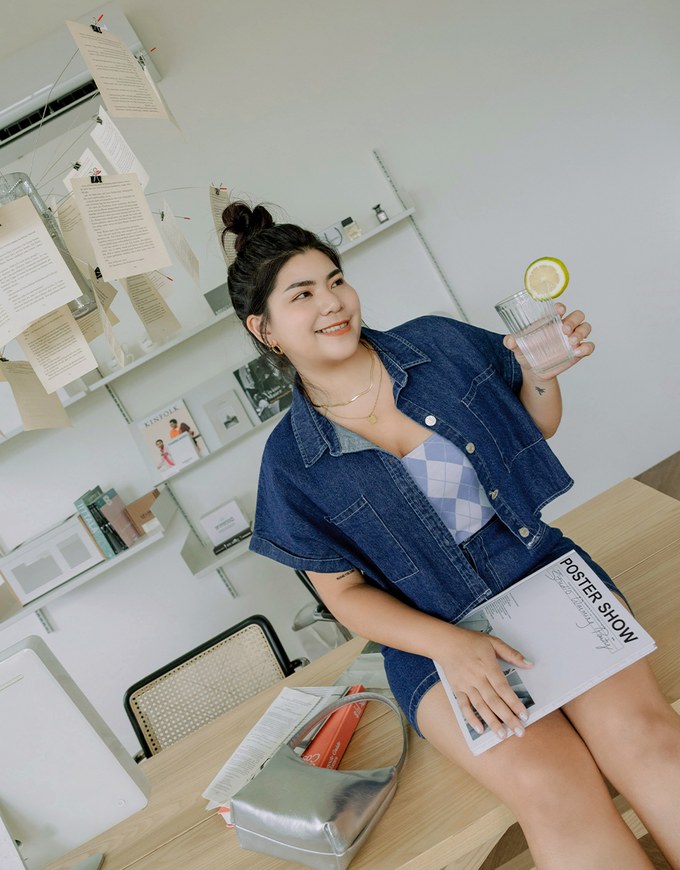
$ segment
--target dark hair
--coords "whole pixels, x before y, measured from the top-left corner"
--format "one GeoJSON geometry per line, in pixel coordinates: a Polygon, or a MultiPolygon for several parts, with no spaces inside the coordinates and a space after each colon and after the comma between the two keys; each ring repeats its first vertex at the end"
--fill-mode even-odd
{"type": "Polygon", "coordinates": [[[252,209],[244,202],[234,202],[223,211],[222,218],[225,228],[222,234],[222,242],[224,247],[226,233],[233,233],[236,237],[234,243],[236,257],[228,269],[228,288],[234,310],[244,326],[249,315],[261,316],[261,340],[250,334],[257,351],[279,369],[293,375],[292,368],[286,357],[277,355],[266,342],[264,336],[268,322],[267,303],[280,270],[291,257],[309,250],[317,250],[329,257],[337,268],[342,268],[337,251],[310,231],[293,224],[275,224],[270,212],[261,204],[252,209]]]}

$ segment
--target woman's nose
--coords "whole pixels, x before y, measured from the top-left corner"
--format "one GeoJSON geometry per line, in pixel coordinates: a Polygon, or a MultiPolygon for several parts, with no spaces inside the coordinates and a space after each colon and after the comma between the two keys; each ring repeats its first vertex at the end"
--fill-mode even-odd
{"type": "Polygon", "coordinates": [[[342,306],[342,302],[336,293],[331,290],[325,290],[318,296],[320,303],[320,308],[322,313],[332,313],[341,310],[342,306]]]}

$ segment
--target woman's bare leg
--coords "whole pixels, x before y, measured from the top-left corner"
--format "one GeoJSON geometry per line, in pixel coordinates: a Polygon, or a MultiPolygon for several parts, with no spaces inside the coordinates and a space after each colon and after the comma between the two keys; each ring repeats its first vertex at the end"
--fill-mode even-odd
{"type": "Polygon", "coordinates": [[[418,709],[418,724],[425,738],[445,756],[463,768],[502,800],[514,813],[523,829],[533,858],[540,870],[591,870],[604,867],[649,870],[652,866],[637,841],[616,810],[598,767],[579,734],[560,711],[550,714],[529,727],[522,738],[512,737],[478,756],[473,756],[466,744],[442,686],[438,683],[423,697],[418,709]]]}
{"type": "Polygon", "coordinates": [[[564,712],[583,739],[603,773],[633,807],[672,866],[680,869],[680,827],[678,823],[678,808],[680,804],[680,717],[663,697],[647,661],[642,659],[564,706],[564,712]]]}

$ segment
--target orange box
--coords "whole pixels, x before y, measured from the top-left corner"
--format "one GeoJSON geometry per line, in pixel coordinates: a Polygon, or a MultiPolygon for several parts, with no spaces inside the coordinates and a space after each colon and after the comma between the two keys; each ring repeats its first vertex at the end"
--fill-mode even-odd
{"type": "MultiPolygon", "coordinates": [[[[309,764],[330,769],[334,769],[338,767],[362,715],[367,702],[361,701],[347,706],[334,712],[328,719],[310,743],[302,757],[309,764]]],[[[364,686],[360,684],[350,687],[345,696],[364,691],[364,686]]]]}

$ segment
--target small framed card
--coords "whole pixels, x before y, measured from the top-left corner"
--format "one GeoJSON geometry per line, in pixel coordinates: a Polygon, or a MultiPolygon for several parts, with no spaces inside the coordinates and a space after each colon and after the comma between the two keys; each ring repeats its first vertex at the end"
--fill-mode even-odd
{"type": "Polygon", "coordinates": [[[232,500],[211,511],[200,519],[201,524],[206,534],[213,546],[217,546],[250,530],[250,524],[240,509],[236,501],[232,500]]]}

